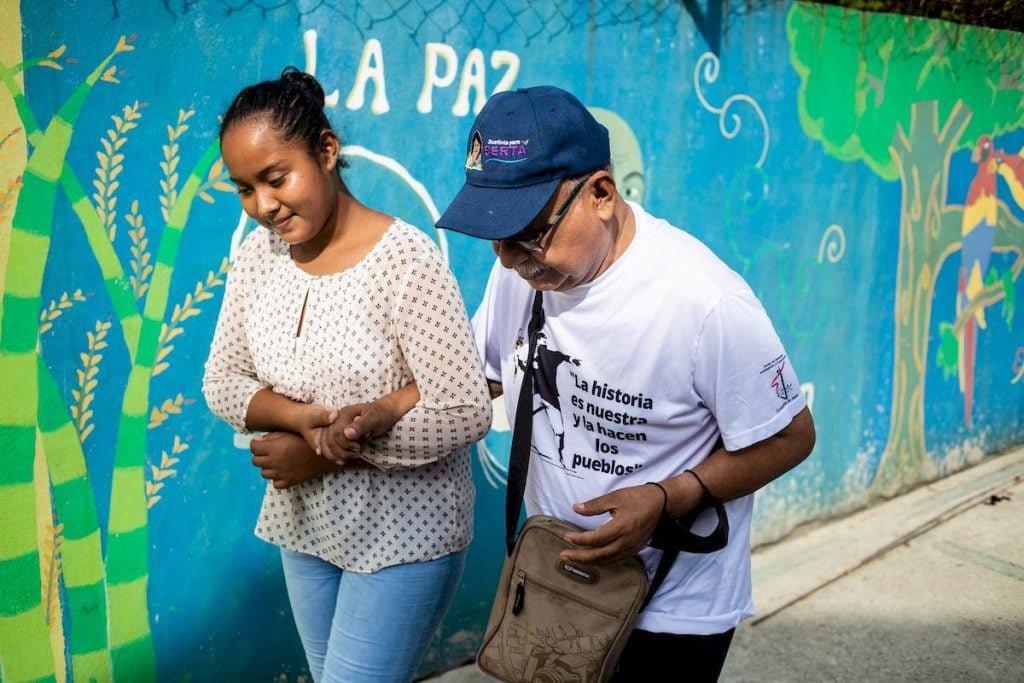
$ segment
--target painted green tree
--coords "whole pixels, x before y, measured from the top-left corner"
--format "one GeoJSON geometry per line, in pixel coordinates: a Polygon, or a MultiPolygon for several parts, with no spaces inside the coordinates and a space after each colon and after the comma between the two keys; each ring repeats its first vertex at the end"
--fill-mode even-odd
{"type": "MultiPolygon", "coordinates": [[[[180,183],[180,143],[193,112],[183,110],[168,128],[160,179],[163,224],[153,264],[137,201],[124,217],[131,227],[130,276],[115,248],[117,196],[125,136],[137,123],[139,104],[128,105],[112,117],[116,126],[102,138],[91,196],[66,161],[78,117],[97,83],[119,84],[114,57],[134,50],[133,38],[121,36],[112,52],[74,90],[45,127],[39,124],[15,76],[27,68],[39,66],[59,69],[63,46],[42,57],[11,66],[0,65],[0,78],[13,99],[31,148],[13,218],[0,324],[0,372],[6,385],[20,390],[0,396],[0,510],[7,537],[0,549],[0,574],[5,588],[0,599],[0,669],[4,681],[55,680],[55,672],[66,666],[50,653],[46,608],[43,604],[37,534],[35,463],[39,453],[45,458],[54,516],[61,526],[61,566],[71,679],[77,681],[154,680],[156,667],[148,609],[148,510],[159,498],[154,494],[177,460],[164,451],[159,459],[147,455],[147,431],[180,410],[183,399],[151,400],[151,379],[163,370],[183,322],[197,313],[198,303],[210,297],[210,289],[223,283],[224,262],[171,310],[169,292],[186,223],[196,197],[212,202],[208,189],[228,190],[216,140],[210,142],[180,183]],[[58,192],[63,192],[83,228],[118,326],[100,321],[89,336],[71,406],[67,405],[49,364],[43,359],[40,335],[75,297],[42,305],[42,289],[58,192]],[[91,482],[83,445],[92,430],[91,394],[109,330],[132,365],[124,386],[117,428],[105,551],[101,547],[101,533],[91,482]]],[[[170,450],[178,454],[186,447],[176,438],[170,450]]]]}
{"type": "MultiPolygon", "coordinates": [[[[894,373],[889,435],[871,490],[888,496],[933,475],[926,454],[924,423],[925,373],[927,367],[929,327],[936,279],[946,259],[959,252],[964,207],[947,202],[949,162],[954,151],[973,148],[982,136],[995,137],[1024,126],[1024,41],[1019,34],[896,15],[863,13],[835,7],[796,3],[786,19],[791,60],[800,78],[799,115],[804,132],[821,143],[827,152],[845,162],[863,162],[883,180],[900,180],[902,190],[895,311],[894,373]]],[[[1021,273],[1024,226],[999,202],[995,251],[1012,251],[1018,255],[1008,277],[988,285],[958,316],[951,329],[959,331],[976,309],[1001,301],[1021,273]]]]}

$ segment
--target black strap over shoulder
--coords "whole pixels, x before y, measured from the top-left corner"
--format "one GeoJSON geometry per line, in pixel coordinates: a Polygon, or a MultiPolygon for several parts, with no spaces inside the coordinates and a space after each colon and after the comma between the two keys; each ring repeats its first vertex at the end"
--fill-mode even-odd
{"type": "Polygon", "coordinates": [[[536,349],[538,335],[544,324],[544,317],[541,291],[536,291],[534,298],[530,320],[528,326],[528,347],[523,380],[518,398],[508,472],[506,503],[506,539],[507,555],[511,556],[516,542],[519,517],[528,473],[532,435],[533,361],[536,349]]]}

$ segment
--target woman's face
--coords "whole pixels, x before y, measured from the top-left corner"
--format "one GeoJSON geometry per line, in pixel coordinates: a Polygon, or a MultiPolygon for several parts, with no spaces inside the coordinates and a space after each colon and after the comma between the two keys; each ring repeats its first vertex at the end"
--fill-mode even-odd
{"type": "Polygon", "coordinates": [[[472,144],[472,153],[474,156],[478,156],[481,150],[481,143],[478,138],[474,138],[472,144]]]}
{"type": "Polygon", "coordinates": [[[264,118],[237,122],[224,133],[221,140],[222,155],[231,179],[236,185],[243,208],[248,215],[292,245],[302,244],[314,238],[336,214],[338,201],[334,183],[337,154],[337,139],[333,132],[325,131],[323,150],[318,159],[312,156],[300,141],[284,142],[264,118]]]}

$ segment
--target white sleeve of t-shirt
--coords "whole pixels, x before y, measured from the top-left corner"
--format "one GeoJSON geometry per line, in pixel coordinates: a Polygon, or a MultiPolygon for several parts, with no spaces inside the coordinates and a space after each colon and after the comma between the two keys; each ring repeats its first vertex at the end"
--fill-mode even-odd
{"type": "Polygon", "coordinates": [[[786,426],[806,405],[795,371],[763,306],[749,289],[741,288],[726,292],[707,315],[697,344],[694,366],[694,389],[715,417],[726,449],[733,451],[752,445],[774,435],[786,426]]]}
{"type": "Polygon", "coordinates": [[[484,374],[488,380],[501,382],[500,352],[498,346],[495,309],[497,294],[497,282],[499,278],[501,267],[498,261],[495,261],[488,279],[483,298],[472,318],[471,323],[476,344],[483,363],[484,374]]]}

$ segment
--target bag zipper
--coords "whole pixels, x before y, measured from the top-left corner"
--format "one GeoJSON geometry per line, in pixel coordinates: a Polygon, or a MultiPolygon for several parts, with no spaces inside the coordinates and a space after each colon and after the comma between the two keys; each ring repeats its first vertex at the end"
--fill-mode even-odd
{"type": "MultiPolygon", "coordinates": [[[[524,570],[518,568],[517,573],[518,577],[512,609],[513,616],[518,616],[522,610],[525,600],[526,584],[527,580],[542,591],[554,595],[561,595],[563,592],[534,577],[529,577],[524,570]]],[[[617,614],[585,599],[574,596],[572,600],[596,612],[613,619],[618,618],[617,614]]]]}
{"type": "Polygon", "coordinates": [[[519,581],[516,586],[515,591],[515,596],[512,609],[513,616],[518,616],[522,609],[525,596],[525,587],[526,573],[521,569],[518,570],[519,581]]]}

